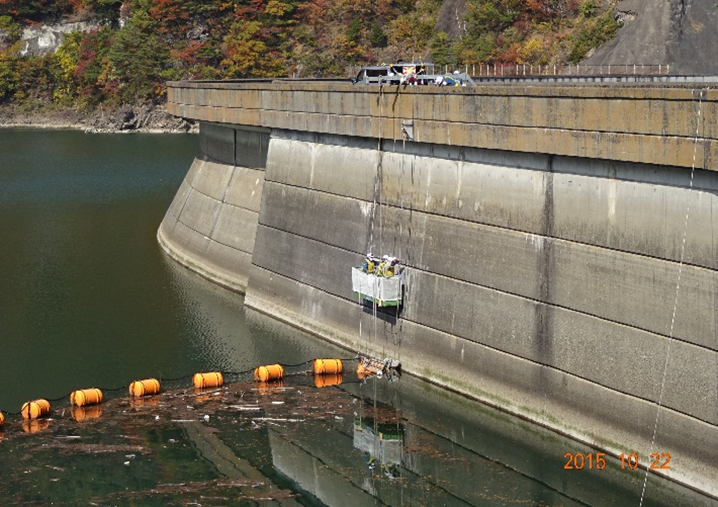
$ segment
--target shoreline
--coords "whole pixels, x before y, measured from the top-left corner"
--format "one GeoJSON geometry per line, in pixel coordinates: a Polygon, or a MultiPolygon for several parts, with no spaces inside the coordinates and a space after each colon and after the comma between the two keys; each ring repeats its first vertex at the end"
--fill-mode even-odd
{"type": "Polygon", "coordinates": [[[0,130],[11,129],[44,130],[70,130],[81,131],[87,134],[199,134],[198,128],[193,127],[188,130],[177,129],[159,128],[115,129],[101,129],[89,128],[85,125],[81,124],[66,124],[36,123],[6,123],[0,124],[0,130]]]}
{"type": "Polygon", "coordinates": [[[167,111],[165,105],[135,104],[121,106],[108,110],[102,107],[89,111],[78,111],[73,109],[41,110],[30,112],[19,111],[17,107],[8,105],[0,107],[0,129],[78,130],[87,133],[125,134],[138,133],[158,134],[171,133],[199,133],[199,123],[172,116],[167,111]]]}

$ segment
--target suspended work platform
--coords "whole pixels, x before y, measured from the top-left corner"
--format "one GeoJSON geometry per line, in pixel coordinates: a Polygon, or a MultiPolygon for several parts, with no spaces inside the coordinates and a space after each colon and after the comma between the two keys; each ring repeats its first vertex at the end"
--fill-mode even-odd
{"type": "Polygon", "coordinates": [[[378,307],[398,306],[402,304],[403,272],[398,259],[384,256],[384,260],[372,257],[370,253],[361,267],[352,267],[352,287],[354,294],[363,299],[376,303],[378,307]]]}

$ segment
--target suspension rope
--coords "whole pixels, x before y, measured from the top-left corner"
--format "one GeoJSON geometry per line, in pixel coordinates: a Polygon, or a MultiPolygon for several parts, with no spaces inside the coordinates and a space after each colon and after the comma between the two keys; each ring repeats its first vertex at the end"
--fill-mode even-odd
{"type": "MultiPolygon", "coordinates": [[[[374,224],[377,213],[381,216],[381,199],[380,195],[381,191],[381,185],[382,163],[383,159],[382,150],[383,136],[382,138],[381,122],[378,129],[377,152],[377,159],[372,198],[372,203],[365,242],[365,252],[370,252],[374,245],[374,224]]],[[[360,312],[359,319],[359,343],[363,342],[365,352],[369,350],[369,346],[370,336],[364,334],[362,326],[362,316],[360,312]]],[[[372,322],[371,337],[376,342],[376,332],[377,302],[374,297],[372,301],[372,311],[373,317],[372,322]]],[[[382,121],[383,113],[384,85],[380,84],[378,97],[379,113],[379,120],[382,121]]],[[[358,297],[358,303],[363,304],[363,300],[360,294],[358,297]]],[[[379,233],[381,237],[381,227],[379,233]]]]}
{"type": "MultiPolygon", "coordinates": [[[[380,253],[382,250],[383,231],[382,224],[382,217],[383,215],[381,205],[382,192],[383,174],[383,158],[381,133],[378,144],[378,160],[375,181],[375,200],[377,204],[377,217],[379,229],[378,232],[378,246],[380,253]]],[[[373,303],[373,340],[376,344],[377,338],[377,317],[378,305],[375,299],[373,303]]],[[[384,343],[382,345],[382,355],[386,356],[384,343]]],[[[384,333],[385,338],[384,342],[386,341],[386,333],[384,333]]]]}
{"type": "MultiPolygon", "coordinates": [[[[652,435],[650,449],[650,453],[653,453],[657,434],[658,424],[665,388],[665,384],[671,349],[671,341],[674,335],[675,322],[684,260],[690,211],[690,195],[686,204],[686,210],[680,254],[673,309],[671,319],[669,337],[667,344],[662,376],[661,385],[652,435]]],[[[690,177],[689,190],[693,190],[698,141],[700,133],[702,108],[702,102],[704,90],[699,90],[698,101],[697,122],[693,148],[692,163],[690,177]]],[[[639,505],[639,507],[642,507],[646,491],[649,472],[649,468],[646,466],[639,505]]],[[[690,92],[693,97],[695,89],[690,92]]]]}

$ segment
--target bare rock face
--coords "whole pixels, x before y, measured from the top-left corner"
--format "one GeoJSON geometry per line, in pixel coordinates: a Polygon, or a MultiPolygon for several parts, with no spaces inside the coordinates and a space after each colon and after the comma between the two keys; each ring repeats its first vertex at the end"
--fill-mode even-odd
{"type": "Polygon", "coordinates": [[[115,108],[108,108],[101,106],[97,109],[92,111],[79,111],[70,108],[28,112],[22,111],[20,107],[14,106],[5,106],[0,109],[0,125],[12,127],[53,128],[64,129],[78,129],[86,132],[99,133],[159,132],[166,133],[175,132],[182,133],[186,132],[197,133],[199,128],[198,123],[173,116],[167,113],[165,104],[139,104],[125,105],[115,108]]]}
{"type": "Polygon", "coordinates": [[[128,104],[113,110],[105,110],[101,108],[80,120],[83,130],[90,132],[107,132],[111,133],[124,132],[197,132],[197,124],[172,116],[167,113],[165,105],[141,104],[128,104]]]}
{"type": "Polygon", "coordinates": [[[713,52],[718,45],[718,3],[714,0],[623,0],[617,4],[617,18],[625,24],[618,32],[616,38],[600,47],[585,63],[595,65],[643,64],[651,65],[662,64],[671,64],[671,74],[704,75],[718,75],[718,61],[713,52]]]}
{"type": "Polygon", "coordinates": [[[435,29],[437,33],[444,32],[448,34],[451,39],[456,40],[462,36],[465,30],[465,23],[464,18],[466,11],[466,0],[444,0],[440,9],[435,29]]]}
{"type": "Polygon", "coordinates": [[[66,34],[74,32],[86,32],[100,27],[99,23],[95,21],[80,21],[78,22],[62,22],[54,24],[41,25],[26,27],[23,31],[21,39],[25,46],[20,51],[20,56],[42,56],[56,52],[61,45],[66,34]]]}

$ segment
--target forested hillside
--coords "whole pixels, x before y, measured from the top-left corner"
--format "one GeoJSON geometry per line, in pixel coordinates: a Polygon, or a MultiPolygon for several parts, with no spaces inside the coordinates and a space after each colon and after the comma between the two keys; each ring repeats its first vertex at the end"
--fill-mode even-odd
{"type": "Polygon", "coordinates": [[[348,65],[406,60],[429,61],[449,65],[508,63],[541,64],[579,62],[595,47],[613,37],[620,25],[613,19],[612,4],[601,0],[461,0],[461,15],[453,37],[436,29],[443,0],[126,0],[0,0],[0,102],[28,109],[48,106],[92,109],[101,104],[115,105],[143,101],[162,101],[166,80],[193,79],[224,79],[281,76],[343,76],[348,65]],[[94,19],[96,29],[68,34],[57,51],[43,56],[22,56],[25,46],[21,38],[25,28],[59,20],[94,19]]]}

